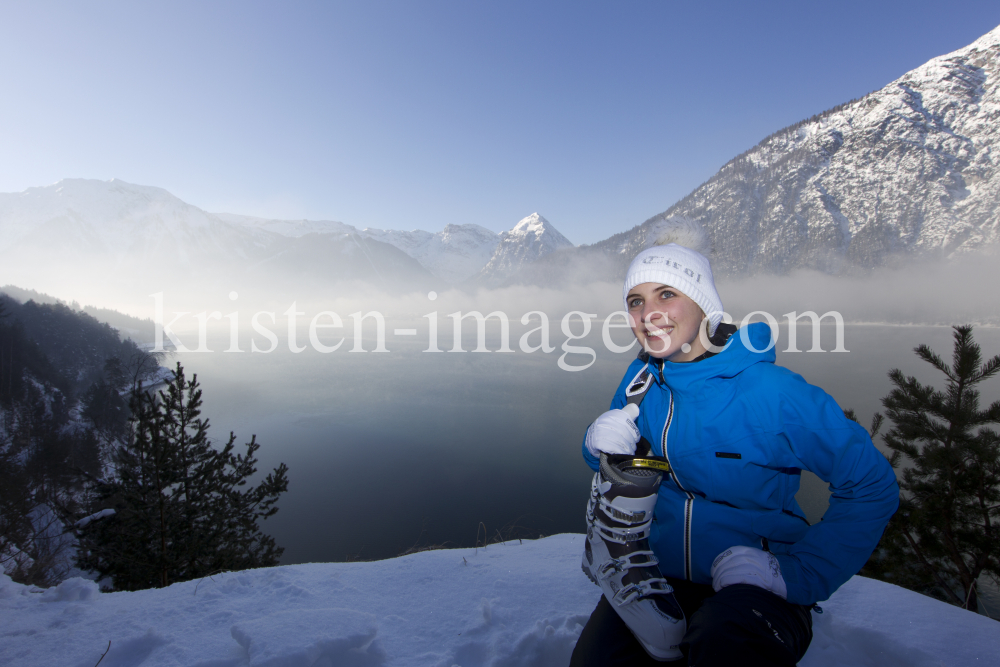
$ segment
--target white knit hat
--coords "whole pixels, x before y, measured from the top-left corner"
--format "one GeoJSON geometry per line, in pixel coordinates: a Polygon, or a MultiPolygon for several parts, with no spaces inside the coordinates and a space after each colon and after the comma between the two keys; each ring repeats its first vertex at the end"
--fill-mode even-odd
{"type": "Polygon", "coordinates": [[[654,246],[639,253],[632,262],[627,272],[623,290],[623,299],[628,310],[627,296],[630,290],[639,284],[648,283],[656,283],[674,287],[693,300],[702,310],[709,319],[708,334],[714,335],[716,328],[722,319],[723,306],[716,289],[710,264],[707,258],[699,252],[675,243],[654,246]]]}

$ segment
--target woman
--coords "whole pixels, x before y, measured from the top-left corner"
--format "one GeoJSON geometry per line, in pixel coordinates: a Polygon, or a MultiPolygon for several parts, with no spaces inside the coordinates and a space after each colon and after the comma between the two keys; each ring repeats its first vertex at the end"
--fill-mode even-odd
{"type": "Polygon", "coordinates": [[[828,597],[867,562],[899,500],[894,472],[861,427],[846,418],[831,396],[776,364],[769,326],[757,323],[740,330],[722,323],[723,309],[707,258],[695,251],[672,243],[641,251],[629,268],[622,292],[634,334],[644,349],[627,370],[608,411],[591,425],[584,440],[584,458],[596,472],[584,569],[606,593],[581,634],[570,665],[634,665],[685,657],[690,665],[794,665],[805,652],[811,639],[810,607],[828,597]],[[830,505],[822,521],[810,527],[795,499],[801,469],[812,471],[831,485],[830,505]],[[637,445],[662,458],[662,481],[649,497],[652,521],[639,508],[638,476],[626,479],[637,445]]]}

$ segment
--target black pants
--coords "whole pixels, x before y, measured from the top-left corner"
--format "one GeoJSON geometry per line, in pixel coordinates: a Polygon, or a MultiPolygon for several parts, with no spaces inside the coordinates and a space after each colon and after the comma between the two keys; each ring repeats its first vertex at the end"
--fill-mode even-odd
{"type": "Polygon", "coordinates": [[[667,663],[659,662],[649,656],[603,595],[582,632],[573,653],[570,667],[630,667],[658,665],[701,667],[752,667],[793,666],[802,658],[812,638],[812,621],[809,607],[793,604],[759,587],[743,584],[729,586],[716,593],[708,586],[683,581],[669,580],[675,591],[675,595],[687,618],[687,632],[680,647],[687,659],[667,663]]]}

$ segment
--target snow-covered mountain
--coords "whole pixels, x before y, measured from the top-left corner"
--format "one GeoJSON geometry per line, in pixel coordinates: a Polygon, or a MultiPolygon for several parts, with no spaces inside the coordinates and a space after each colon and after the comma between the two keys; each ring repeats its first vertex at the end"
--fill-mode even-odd
{"type": "Polygon", "coordinates": [[[164,280],[188,280],[203,286],[267,285],[272,287],[321,286],[344,280],[362,280],[378,285],[405,284],[413,289],[459,284],[480,274],[489,263],[488,276],[500,276],[556,249],[572,245],[537,214],[522,220],[513,230],[499,235],[476,224],[448,225],[440,232],[363,229],[337,221],[267,219],[228,213],[210,213],[186,203],[163,189],[111,180],[68,179],[50,186],[31,188],[23,192],[0,194],[0,262],[5,280],[58,291],[53,279],[71,272],[77,279],[101,277],[105,285],[125,275],[142,275],[162,284],[164,280]]]}
{"type": "Polygon", "coordinates": [[[665,213],[700,218],[710,234],[724,272],[782,272],[802,266],[837,272],[845,263],[866,267],[880,266],[896,255],[926,255],[944,257],[996,241],[1000,230],[1000,32],[999,27],[967,47],[931,61],[861,99],[773,135],[725,166],[714,178],[665,213]]]}
{"type": "Polygon", "coordinates": [[[0,266],[4,280],[57,292],[67,279],[104,289],[126,285],[134,291],[159,290],[167,285],[229,290],[238,285],[277,288],[324,286],[343,280],[361,280],[380,286],[404,284],[416,290],[453,282],[477,273],[488,259],[499,236],[476,225],[450,226],[440,233],[363,230],[336,221],[272,220],[229,214],[213,214],[186,203],[163,189],[112,180],[66,179],[50,186],[30,188],[22,193],[0,193],[0,266]]]}
{"type": "Polygon", "coordinates": [[[703,224],[714,248],[713,263],[719,275],[741,275],[785,272],[802,267],[833,273],[899,263],[918,258],[947,258],[1000,240],[1000,26],[968,46],[927,62],[877,91],[774,133],[724,166],[717,174],[669,209],[633,229],[572,253],[591,261],[599,254],[613,267],[607,278],[618,279],[633,256],[646,245],[647,232],[665,219],[680,215],[703,224]]]}
{"type": "Polygon", "coordinates": [[[449,223],[441,232],[433,233],[420,230],[408,231],[385,230],[366,228],[361,233],[366,236],[395,246],[415,259],[432,274],[452,283],[459,283],[479,273],[491,258],[500,238],[497,233],[475,224],[454,225],[449,223]]]}
{"type": "Polygon", "coordinates": [[[524,267],[557,250],[574,247],[572,243],[559,232],[543,217],[536,212],[524,218],[511,230],[500,234],[499,242],[489,261],[479,274],[478,279],[486,284],[497,284],[516,273],[524,267]]]}
{"type": "Polygon", "coordinates": [[[451,283],[458,283],[478,273],[488,262],[499,241],[498,234],[478,225],[472,224],[457,225],[449,224],[440,232],[433,233],[421,230],[406,231],[371,228],[358,229],[354,226],[335,221],[285,220],[272,220],[226,213],[215,213],[218,219],[251,229],[268,231],[282,236],[296,238],[309,234],[353,234],[368,239],[372,239],[394,246],[416,260],[433,275],[451,283]]]}
{"type": "Polygon", "coordinates": [[[275,236],[267,232],[251,231],[229,224],[202,210],[186,203],[161,188],[129,184],[119,180],[103,181],[80,179],[67,179],[50,186],[30,188],[20,193],[0,193],[0,258],[11,261],[38,252],[53,256],[65,255],[70,258],[86,255],[107,262],[136,261],[146,265],[158,262],[169,262],[187,266],[200,260],[251,259],[258,257],[275,236]]]}
{"type": "Polygon", "coordinates": [[[333,221],[290,220],[270,219],[227,213],[213,213],[212,215],[219,219],[237,226],[257,230],[261,230],[282,236],[296,238],[311,234],[323,234],[327,233],[342,234],[355,234],[359,231],[354,227],[341,222],[333,221]]]}

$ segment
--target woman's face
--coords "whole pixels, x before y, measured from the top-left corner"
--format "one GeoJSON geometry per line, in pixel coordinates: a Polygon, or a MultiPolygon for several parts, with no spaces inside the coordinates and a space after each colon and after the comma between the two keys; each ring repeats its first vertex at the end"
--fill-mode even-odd
{"type": "Polygon", "coordinates": [[[638,341],[652,357],[678,362],[693,360],[707,351],[699,333],[704,314],[700,307],[690,298],[675,288],[656,283],[643,283],[631,289],[626,300],[631,327],[638,341]]]}

